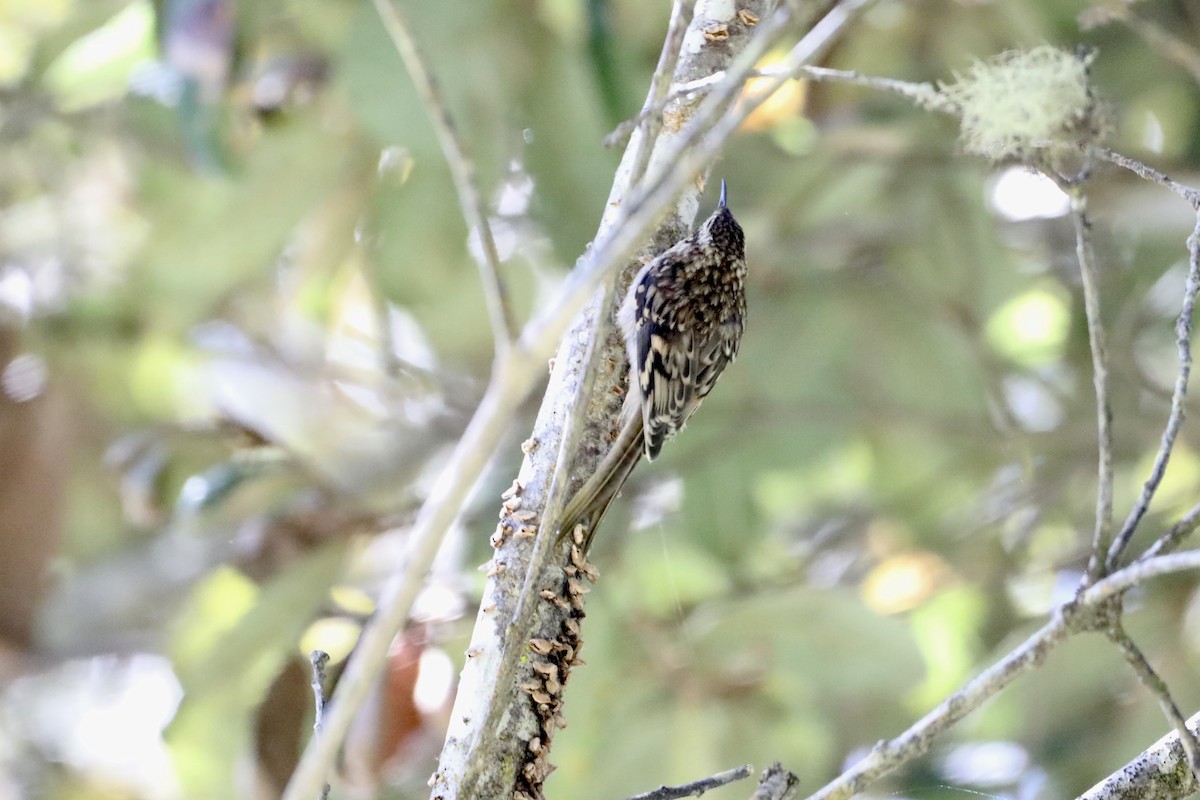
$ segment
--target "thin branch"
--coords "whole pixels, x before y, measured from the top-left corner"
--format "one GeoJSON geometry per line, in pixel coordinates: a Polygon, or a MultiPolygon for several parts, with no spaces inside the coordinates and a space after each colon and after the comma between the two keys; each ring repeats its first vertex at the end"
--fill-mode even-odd
{"type": "Polygon", "coordinates": [[[1165,682],[1150,664],[1141,650],[1124,629],[1119,616],[1115,616],[1106,632],[1108,637],[1119,649],[1143,685],[1156,697],[1161,709],[1178,734],[1194,776],[1200,776],[1200,747],[1194,734],[1187,727],[1186,722],[1165,682]]]}
{"type": "Polygon", "coordinates": [[[1098,463],[1097,468],[1097,493],[1091,553],[1085,579],[1085,585],[1093,583],[1106,573],[1103,555],[1111,536],[1113,517],[1113,454],[1112,409],[1108,394],[1108,357],[1101,311],[1095,256],[1091,235],[1091,224],[1087,216],[1087,197],[1081,185],[1067,185],[1065,181],[1056,178],[1061,188],[1068,192],[1071,200],[1071,213],[1076,235],[1076,253],[1083,288],[1085,312],[1093,367],[1093,381],[1096,398],[1098,463]]]}
{"type": "Polygon", "coordinates": [[[797,71],[794,77],[803,78],[820,83],[844,83],[870,89],[899,95],[926,109],[948,113],[957,113],[957,106],[937,90],[933,84],[912,82],[889,78],[865,75],[856,71],[835,69],[813,66],[809,66],[797,71]]]}
{"type": "MultiPolygon", "coordinates": [[[[1167,188],[1189,202],[1198,213],[1196,225],[1188,239],[1189,265],[1181,311],[1175,326],[1179,364],[1179,369],[1172,394],[1170,413],[1151,472],[1136,503],[1110,547],[1106,559],[1106,570],[1111,571],[1123,555],[1136,528],[1145,514],[1163,476],[1172,450],[1185,416],[1185,403],[1192,360],[1190,343],[1196,299],[1200,286],[1200,191],[1174,181],[1164,174],[1141,162],[1102,147],[1094,151],[1095,156],[1128,170],[1147,180],[1167,188]]],[[[1169,551],[1181,539],[1192,531],[1200,520],[1198,507],[1149,548],[1143,558],[1169,551]]]]}
{"type": "MultiPolygon", "coordinates": [[[[382,586],[378,610],[365,627],[339,683],[338,700],[326,716],[324,735],[312,738],[283,796],[284,800],[306,800],[322,785],[356,712],[363,705],[383,666],[391,641],[408,619],[414,602],[445,535],[508,426],[511,416],[531,387],[545,361],[528,356],[522,348],[513,347],[502,359],[475,413],[417,515],[411,530],[407,563],[382,586]]],[[[619,261],[612,256],[596,263],[595,278],[619,261]]],[[[544,339],[536,340],[543,353],[553,342],[554,328],[547,328],[544,339]]]]}
{"type": "Polygon", "coordinates": [[[747,764],[739,767],[688,783],[676,786],[661,786],[657,789],[629,797],[627,800],[674,800],[678,798],[697,797],[701,796],[707,791],[750,777],[753,768],[747,764]]]}
{"type": "Polygon", "coordinates": [[[1078,600],[1080,604],[1093,606],[1154,578],[1177,572],[1200,568],[1200,550],[1189,550],[1135,562],[1126,566],[1090,587],[1078,600]]]}
{"type": "MultiPolygon", "coordinates": [[[[1166,735],[1119,770],[1106,778],[1080,796],[1079,800],[1137,800],[1182,798],[1193,794],[1197,788],[1196,779],[1188,763],[1187,755],[1181,745],[1178,731],[1166,735]]],[[[1187,728],[1194,732],[1200,724],[1200,712],[1188,719],[1187,728]]]]}
{"type": "Polygon", "coordinates": [[[1138,560],[1142,561],[1171,552],[1175,549],[1182,540],[1200,526],[1200,502],[1194,506],[1174,525],[1150,547],[1146,551],[1138,560]]]}
{"type": "Polygon", "coordinates": [[[862,791],[877,779],[927,752],[936,738],[1019,677],[1042,663],[1051,651],[1074,633],[1093,626],[1092,611],[1136,585],[1163,574],[1200,568],[1200,550],[1164,556],[1132,564],[1094,584],[1079,595],[1076,600],[1056,609],[1047,623],[999,661],[981,673],[894,739],[880,742],[870,753],[835,779],[810,796],[810,800],[844,800],[862,791]]]}
{"type": "MultiPolygon", "coordinates": [[[[712,101],[713,107],[726,108],[734,101],[746,82],[758,72],[753,65],[760,60],[789,28],[797,22],[791,4],[785,4],[773,13],[767,23],[763,25],[735,63],[727,69],[714,71],[704,78],[677,85],[688,86],[694,83],[703,83],[705,93],[719,88],[718,99],[712,101]]],[[[626,141],[647,119],[659,117],[671,103],[687,98],[697,92],[668,87],[666,95],[653,103],[648,99],[641,112],[633,118],[622,123],[606,136],[603,143],[607,147],[614,147],[626,141]]],[[[690,119],[692,125],[702,114],[698,111],[690,119]]],[[[656,90],[661,87],[651,87],[656,90]]]]}
{"type": "MultiPolygon", "coordinates": [[[[312,674],[311,686],[314,693],[314,737],[321,737],[323,728],[326,704],[326,677],[325,668],[331,658],[325,651],[315,650],[310,653],[310,659],[312,674]]],[[[326,800],[330,791],[330,785],[326,782],[318,795],[318,800],[326,800]]]]}
{"type": "MultiPolygon", "coordinates": [[[[713,127],[726,111],[738,98],[746,81],[755,71],[754,66],[782,37],[797,21],[792,4],[786,3],[775,11],[752,39],[731,67],[709,74],[722,76],[709,88],[711,92],[688,118],[685,133],[675,148],[675,153],[683,153],[694,147],[713,127]]],[[[818,48],[825,47],[850,18],[843,19],[840,9],[844,6],[860,7],[871,4],[875,0],[847,0],[842,5],[836,6],[802,38],[797,48],[803,45],[818,48]],[[830,25],[831,17],[836,22],[830,25]]],[[[782,80],[756,98],[745,98],[740,110],[756,108],[782,85],[782,80]]],[[[647,106],[654,115],[662,113],[666,105],[687,95],[674,93],[665,99],[661,106],[647,106]]],[[[661,173],[679,168],[673,160],[667,159],[653,180],[661,180],[661,173]]],[[[621,138],[630,134],[645,118],[648,110],[644,110],[621,138]]],[[[606,138],[606,144],[612,144],[620,131],[620,127],[606,138]]],[[[654,182],[647,182],[643,192],[649,192],[654,182]]],[[[746,118],[747,112],[739,117],[738,126],[746,118]]],[[[693,166],[688,172],[696,172],[698,168],[693,166]]]]}
{"type": "Polygon", "coordinates": [[[1147,511],[1151,501],[1164,475],[1176,440],[1184,420],[1188,383],[1192,364],[1191,341],[1193,318],[1197,294],[1200,289],[1200,214],[1195,227],[1188,239],[1189,265],[1181,311],[1175,326],[1179,368],[1172,395],[1170,413],[1151,472],[1137,501],[1111,546],[1106,559],[1106,570],[1111,571],[1121,558],[1137,526],[1147,511]]]}
{"type": "Polygon", "coordinates": [[[725,114],[724,110],[739,92],[744,79],[758,57],[756,43],[762,42],[763,49],[782,26],[780,14],[774,15],[766,33],[756,38],[739,59],[739,65],[749,63],[740,74],[734,72],[733,79],[716,87],[689,121],[686,135],[673,147],[677,157],[665,162],[658,175],[649,176],[647,194],[655,192],[677,172],[692,175],[699,173],[707,161],[700,156],[707,149],[701,145],[706,140],[726,141],[732,136],[752,112],[783,86],[792,72],[824,55],[834,44],[838,35],[872,5],[876,0],[845,0],[835,6],[811,28],[789,52],[780,65],[781,74],[769,78],[761,93],[753,97],[745,97],[732,113],[725,114]]]}
{"type": "MultiPolygon", "coordinates": [[[[783,76],[787,79],[804,79],[820,83],[844,83],[900,95],[921,107],[946,113],[956,113],[957,107],[935,89],[932,84],[911,82],[889,78],[864,75],[856,71],[834,69],[804,64],[792,70],[774,66],[750,70],[742,79],[743,83],[755,78],[783,76]]],[[[660,102],[646,107],[636,116],[621,123],[605,137],[604,144],[608,147],[616,146],[628,138],[645,119],[662,113],[670,103],[690,95],[707,92],[727,79],[727,71],[721,71],[674,87],[660,102]]]]}
{"type": "Polygon", "coordinates": [[[434,128],[451,173],[462,212],[469,228],[477,234],[483,257],[477,260],[492,326],[497,352],[501,351],[511,344],[518,329],[505,284],[501,276],[500,260],[481,194],[477,185],[474,166],[460,139],[448,106],[437,82],[421,54],[406,16],[388,0],[373,0],[374,5],[389,36],[402,59],[421,97],[434,128]]]}
{"type": "Polygon", "coordinates": [[[1175,181],[1159,171],[1141,162],[1106,148],[1097,148],[1092,151],[1094,156],[1133,172],[1144,179],[1158,184],[1170,190],[1189,202],[1195,209],[1200,210],[1200,191],[1175,181]]]}

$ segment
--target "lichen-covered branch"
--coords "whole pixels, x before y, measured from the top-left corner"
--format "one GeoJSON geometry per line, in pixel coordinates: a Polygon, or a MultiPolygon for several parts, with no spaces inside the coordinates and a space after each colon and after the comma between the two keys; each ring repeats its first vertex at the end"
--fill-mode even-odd
{"type": "MultiPolygon", "coordinates": [[[[1198,786],[1177,732],[1170,732],[1123,767],[1097,784],[1080,796],[1078,800],[1179,800],[1196,793],[1198,786]]],[[[1194,733],[1200,732],[1200,712],[1187,720],[1187,728],[1194,733]]]]}

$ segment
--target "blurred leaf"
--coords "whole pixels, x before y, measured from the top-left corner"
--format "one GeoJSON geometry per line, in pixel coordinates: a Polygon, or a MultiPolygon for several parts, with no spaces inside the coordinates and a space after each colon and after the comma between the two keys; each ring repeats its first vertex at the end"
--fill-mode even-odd
{"type": "Polygon", "coordinates": [[[237,763],[248,756],[253,713],[282,664],[295,652],[300,636],[321,604],[327,599],[329,587],[342,567],[346,552],[345,543],[337,541],[317,551],[256,591],[244,579],[222,570],[196,589],[191,607],[180,616],[172,650],[186,697],[167,735],[186,797],[208,798],[236,795],[234,775],[237,763]]]}
{"type": "Polygon", "coordinates": [[[714,557],[684,541],[673,542],[667,548],[653,531],[644,531],[632,537],[625,553],[631,567],[618,577],[622,584],[615,590],[646,613],[666,617],[674,616],[679,608],[686,608],[726,594],[730,588],[728,572],[714,557]]]}
{"type": "Polygon", "coordinates": [[[1016,362],[1032,366],[1053,362],[1059,358],[1066,338],[1069,321],[1069,307],[1062,292],[1053,286],[1027,292],[1010,300],[996,312],[988,322],[987,333],[989,342],[995,349],[1016,362]]]}
{"type": "Polygon", "coordinates": [[[922,652],[927,669],[924,682],[913,692],[911,705],[914,712],[920,713],[933,706],[959,687],[966,679],[979,653],[975,633],[980,623],[986,598],[978,591],[968,586],[956,586],[943,592],[914,610],[911,616],[913,634],[922,652]]]}
{"type": "Polygon", "coordinates": [[[913,685],[923,674],[923,660],[907,626],[899,619],[877,616],[855,598],[841,591],[798,587],[777,592],[765,591],[747,599],[724,603],[714,603],[697,612],[685,629],[694,652],[693,657],[699,669],[708,672],[732,665],[766,671],[774,676],[772,695],[780,702],[794,702],[791,698],[811,693],[827,702],[853,699],[856,705],[864,703],[870,695],[887,696],[900,686],[913,685]],[[867,642],[871,651],[888,654],[887,659],[863,659],[862,654],[867,642]]]}
{"type": "Polygon", "coordinates": [[[154,33],[154,13],[150,2],[143,0],[126,6],[101,27],[74,42],[44,72],[45,83],[58,97],[60,105],[65,111],[74,111],[120,97],[126,93],[132,71],[152,58],[155,50],[154,33]]]}
{"type": "Polygon", "coordinates": [[[169,308],[175,324],[180,326],[211,312],[214,301],[247,282],[265,280],[295,225],[335,183],[346,163],[343,138],[330,131],[293,123],[269,128],[238,175],[198,180],[194,175],[154,163],[146,172],[143,192],[151,226],[156,232],[139,259],[144,285],[162,314],[169,308]]]}

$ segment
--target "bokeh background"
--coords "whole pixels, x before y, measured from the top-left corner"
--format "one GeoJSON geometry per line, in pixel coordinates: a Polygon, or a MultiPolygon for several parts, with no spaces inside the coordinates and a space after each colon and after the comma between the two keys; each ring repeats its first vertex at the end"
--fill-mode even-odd
{"type": "MultiPolygon", "coordinates": [[[[0,20],[0,798],[274,798],[311,729],[308,651],[319,646],[343,660],[383,578],[403,562],[408,522],[483,390],[491,365],[491,338],[468,235],[425,113],[370,3],[354,0],[3,0],[0,20]]],[[[894,734],[1032,630],[1076,585],[1091,533],[1095,486],[1095,409],[1073,236],[1061,194],[1025,171],[962,156],[952,121],[862,88],[791,83],[750,120],[717,166],[748,236],[750,321],[741,356],[683,436],[629,482],[592,554],[604,578],[588,598],[586,668],[574,672],[548,793],[579,798],[615,798],[750,762],[784,761],[811,791],[880,738],[894,734]]],[[[596,228],[619,155],[600,140],[640,106],[669,16],[666,0],[491,0],[469,3],[404,2],[476,162],[519,316],[547,303],[596,228]]],[[[915,81],[950,80],[979,57],[1042,44],[1099,48],[1092,75],[1114,115],[1113,145],[1187,182],[1200,183],[1200,7],[1184,0],[1089,5],[1077,0],[882,0],[830,55],[827,65],[915,81]]],[[[937,743],[932,754],[872,790],[901,797],[1072,797],[1167,731],[1155,704],[1100,637],[1083,637],[937,743]]],[[[538,398],[535,392],[439,559],[413,623],[393,649],[388,674],[352,733],[333,796],[425,797],[482,580],[498,493],[513,479],[538,398]]],[[[1177,366],[1172,327],[1180,304],[1191,212],[1177,197],[1103,168],[1091,185],[1115,413],[1118,517],[1136,497],[1158,443],[1177,366]]],[[[1190,714],[1200,703],[1200,600],[1190,575],[1157,582],[1133,598],[1129,627],[1190,714]]],[[[1200,437],[1187,427],[1139,541],[1144,543],[1200,499],[1200,437]]]]}

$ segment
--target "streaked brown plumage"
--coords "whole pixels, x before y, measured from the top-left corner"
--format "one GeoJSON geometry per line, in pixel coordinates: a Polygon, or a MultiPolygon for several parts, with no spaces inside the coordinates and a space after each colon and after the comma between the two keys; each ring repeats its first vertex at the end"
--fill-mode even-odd
{"type": "Polygon", "coordinates": [[[743,231],[727,207],[725,181],[716,211],[698,229],[647,264],[636,276],[617,315],[630,363],[630,377],[619,436],[598,468],[566,505],[560,524],[560,537],[572,533],[577,524],[583,524],[585,552],[606,510],[643,453],[649,461],[657,457],[664,443],[681,430],[738,352],[746,315],[744,285],[746,273],[743,231]]]}

